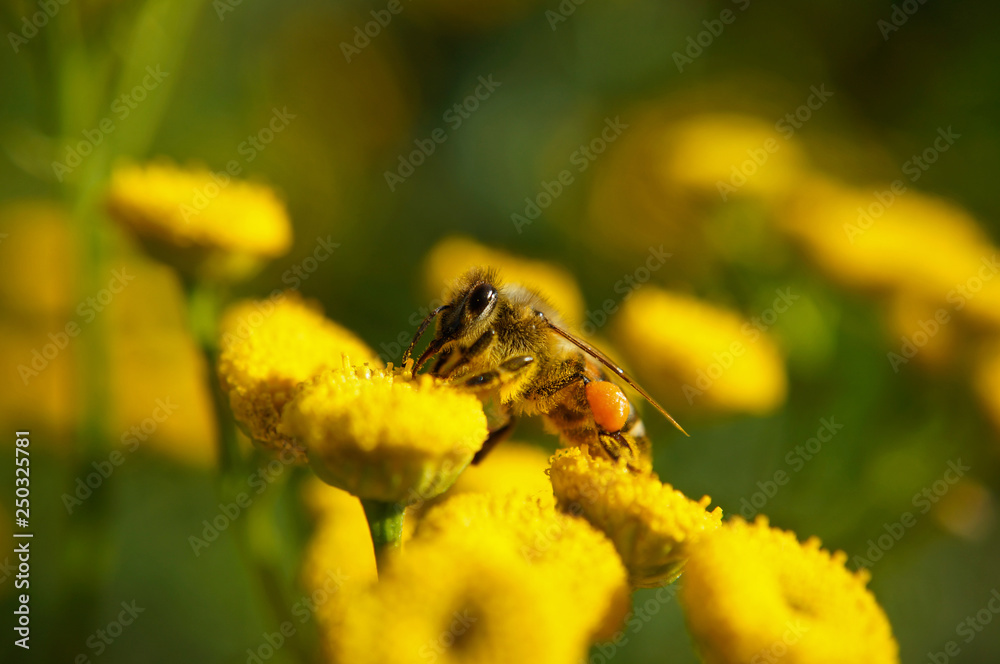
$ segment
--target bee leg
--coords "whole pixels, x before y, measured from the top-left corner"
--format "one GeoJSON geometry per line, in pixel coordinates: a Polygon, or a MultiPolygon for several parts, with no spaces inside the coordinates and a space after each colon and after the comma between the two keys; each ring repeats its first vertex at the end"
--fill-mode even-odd
{"type": "Polygon", "coordinates": [[[479,464],[494,447],[505,439],[509,437],[516,423],[516,418],[508,414],[506,422],[500,427],[490,432],[487,438],[480,449],[476,453],[473,458],[471,463],[475,465],[479,464]]]}
{"type": "Polygon", "coordinates": [[[604,451],[614,462],[624,455],[628,461],[627,466],[630,471],[640,473],[651,472],[650,462],[642,454],[639,442],[621,431],[599,433],[598,438],[604,451]]]}
{"type": "Polygon", "coordinates": [[[496,331],[491,327],[472,343],[468,348],[463,350],[457,361],[440,374],[435,374],[445,378],[451,375],[458,369],[464,366],[477,357],[485,353],[492,345],[496,336],[496,331]]]}
{"type": "Polygon", "coordinates": [[[465,387],[480,391],[485,391],[495,388],[508,381],[518,373],[533,364],[535,360],[530,356],[516,356],[501,363],[498,368],[478,374],[467,379],[462,383],[465,387]]]}

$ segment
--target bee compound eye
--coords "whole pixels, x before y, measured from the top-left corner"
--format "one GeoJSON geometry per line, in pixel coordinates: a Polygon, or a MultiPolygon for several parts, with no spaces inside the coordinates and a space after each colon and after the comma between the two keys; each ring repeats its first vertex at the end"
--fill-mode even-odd
{"type": "Polygon", "coordinates": [[[474,316],[479,317],[497,299],[497,291],[492,285],[483,283],[475,287],[470,296],[467,307],[469,312],[474,316]]]}

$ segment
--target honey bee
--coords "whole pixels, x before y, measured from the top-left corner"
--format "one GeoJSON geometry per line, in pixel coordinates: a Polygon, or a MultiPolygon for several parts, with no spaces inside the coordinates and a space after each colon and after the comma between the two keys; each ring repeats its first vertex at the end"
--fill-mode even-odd
{"type": "Polygon", "coordinates": [[[542,415],[547,430],[560,436],[564,443],[586,447],[615,461],[623,456],[632,471],[651,471],[650,445],[642,421],[613,376],[635,389],[685,435],[683,428],[659,404],[604,353],[566,330],[554,308],[539,293],[518,284],[503,284],[494,269],[474,268],[460,278],[446,303],[429,313],[420,325],[402,359],[404,366],[427,327],[436,319],[436,332],[432,341],[412,365],[413,376],[437,354],[430,373],[483,398],[499,405],[499,425],[493,428],[472,462],[479,463],[497,443],[509,434],[518,416],[542,415]]]}

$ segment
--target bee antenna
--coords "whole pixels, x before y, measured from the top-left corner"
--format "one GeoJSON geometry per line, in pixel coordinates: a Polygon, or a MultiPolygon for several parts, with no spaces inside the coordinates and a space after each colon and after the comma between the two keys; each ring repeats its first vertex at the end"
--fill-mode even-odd
{"type": "MultiPolygon", "coordinates": [[[[405,366],[406,362],[410,359],[413,350],[416,345],[430,323],[443,311],[451,306],[446,304],[438,307],[429,313],[422,322],[416,332],[410,344],[402,355],[401,366],[405,366]]],[[[415,363],[411,371],[414,376],[419,368],[415,363]]]]}

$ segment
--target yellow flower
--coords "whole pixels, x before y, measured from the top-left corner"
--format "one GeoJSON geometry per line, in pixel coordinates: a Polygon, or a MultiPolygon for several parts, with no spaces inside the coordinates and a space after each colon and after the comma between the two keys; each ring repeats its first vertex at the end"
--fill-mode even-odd
{"type": "Polygon", "coordinates": [[[681,404],[724,411],[762,413],[773,411],[785,401],[787,385],[783,359],[777,348],[766,334],[754,328],[737,314],[694,298],[645,286],[626,301],[612,331],[620,346],[636,367],[641,382],[660,392],[669,407],[681,404]]]}
{"type": "Polygon", "coordinates": [[[315,521],[315,527],[304,554],[301,572],[301,580],[317,622],[322,632],[341,630],[345,612],[350,610],[355,598],[377,580],[376,561],[368,524],[360,501],[346,492],[323,483],[313,476],[305,486],[304,500],[315,521]]]}
{"type": "Polygon", "coordinates": [[[490,452],[488,456],[478,464],[467,467],[450,489],[433,500],[408,506],[404,523],[403,542],[407,541],[427,510],[444,500],[465,493],[485,493],[503,496],[515,493],[527,497],[552,497],[551,483],[548,478],[549,453],[536,445],[506,441],[490,452]]]}
{"type": "Polygon", "coordinates": [[[629,572],[632,585],[638,587],[655,587],[668,584],[679,576],[687,556],[690,544],[705,533],[718,528],[722,517],[721,507],[707,512],[710,499],[707,495],[696,503],[668,485],[661,483],[655,475],[629,471],[624,463],[611,461],[602,457],[591,457],[578,447],[558,452],[552,459],[551,477],[554,492],[560,510],[581,516],[610,537],[629,572]]]}
{"type": "Polygon", "coordinates": [[[165,161],[144,165],[121,165],[113,171],[107,195],[107,207],[111,216],[134,232],[153,256],[197,277],[223,280],[244,278],[253,272],[266,260],[283,254],[289,249],[292,239],[290,222],[284,205],[269,187],[237,180],[225,174],[220,176],[204,168],[181,169],[165,161]]]}
{"type": "Polygon", "coordinates": [[[953,322],[950,312],[947,318],[941,317],[939,306],[911,293],[900,293],[889,298],[885,313],[886,324],[890,347],[900,359],[890,359],[890,366],[896,369],[906,360],[910,359],[929,369],[945,370],[954,365],[954,357],[958,346],[959,326],[953,322]],[[914,350],[920,349],[914,356],[910,350],[911,345],[914,350]]]}
{"type": "Polygon", "coordinates": [[[847,556],[842,551],[832,554],[822,549],[816,537],[800,544],[793,533],[770,528],[767,519],[760,516],[753,525],[736,517],[714,533],[693,544],[680,591],[688,622],[706,664],[728,664],[776,660],[793,664],[887,664],[898,662],[898,649],[885,614],[866,587],[869,576],[866,571],[851,573],[843,566],[847,556]]]}
{"type": "Polygon", "coordinates": [[[587,652],[575,628],[567,628],[566,618],[572,610],[543,569],[532,565],[513,547],[507,534],[483,532],[482,537],[410,542],[403,554],[394,556],[376,585],[353,599],[338,628],[324,631],[324,638],[331,660],[356,664],[387,664],[437,661],[442,664],[477,663],[569,664],[578,662],[587,652]]]}
{"type": "Polygon", "coordinates": [[[556,511],[552,496],[530,498],[522,493],[495,494],[468,493],[449,498],[431,510],[419,524],[414,542],[488,539],[500,534],[505,535],[526,561],[543,570],[554,590],[573,607],[572,614],[564,617],[565,629],[577,629],[582,641],[609,639],[621,627],[629,606],[629,587],[625,568],[608,538],[585,521],[556,511]]]}
{"type": "Polygon", "coordinates": [[[307,381],[284,410],[280,432],[295,438],[307,451],[312,469],[326,482],[361,498],[390,503],[408,504],[432,498],[449,488],[487,437],[486,419],[480,401],[474,396],[437,383],[426,374],[410,380],[407,372],[346,366],[339,370],[327,371],[307,381]]]}
{"type": "Polygon", "coordinates": [[[910,294],[936,306],[944,306],[949,314],[953,309],[992,326],[1000,325],[1000,278],[996,278],[997,251],[975,221],[965,210],[943,200],[911,190],[894,193],[889,185],[854,188],[831,180],[817,179],[804,186],[779,216],[781,228],[800,243],[820,268],[846,285],[868,291],[910,294]]]}
{"type": "Polygon", "coordinates": [[[663,133],[658,152],[662,176],[666,181],[722,199],[722,195],[766,194],[771,195],[785,193],[795,186],[804,173],[803,155],[798,145],[781,135],[770,121],[747,115],[706,113],[685,118],[674,123],[663,133]]]}
{"type": "Polygon", "coordinates": [[[486,266],[497,268],[504,283],[521,285],[535,289],[549,301],[563,316],[565,323],[575,324],[582,320],[584,308],[584,300],[572,275],[562,268],[546,262],[526,259],[486,247],[463,237],[450,237],[439,242],[428,255],[425,261],[425,290],[432,296],[447,297],[449,284],[473,267],[486,266]]]}
{"type": "Polygon", "coordinates": [[[540,497],[551,496],[551,486],[547,474],[550,454],[536,445],[505,441],[490,452],[481,462],[466,469],[453,487],[448,492],[447,496],[456,495],[460,493],[487,493],[501,495],[516,493],[531,497],[540,497]]]}
{"type": "Polygon", "coordinates": [[[593,639],[609,636],[622,624],[628,607],[628,590],[624,569],[608,539],[582,521],[556,512],[550,501],[530,500],[521,495],[496,496],[466,494],[449,499],[431,511],[403,552],[392,555],[377,584],[352,602],[337,630],[325,633],[334,661],[393,663],[412,661],[566,663],[581,661],[593,639]]]}
{"type": "Polygon", "coordinates": [[[220,352],[218,371],[222,387],[227,393],[236,420],[251,438],[270,448],[292,450],[303,459],[301,451],[291,438],[277,430],[282,411],[298,384],[327,369],[343,366],[343,354],[357,362],[375,362],[376,355],[351,332],[324,317],[318,310],[293,293],[282,293],[265,300],[239,302],[225,311],[220,324],[220,352]]]}
{"type": "MultiPolygon", "coordinates": [[[[797,141],[779,134],[772,122],[750,115],[723,113],[690,113],[689,108],[701,104],[701,100],[685,100],[688,105],[656,103],[627,111],[629,127],[595,163],[582,237],[603,253],[612,247],[625,249],[633,255],[634,265],[643,265],[643,254],[655,247],[674,254],[669,258],[669,273],[673,279],[685,275],[703,281],[720,260],[742,260],[755,265],[776,260],[774,230],[765,222],[766,204],[791,192],[808,169],[797,141]]],[[[579,218],[568,216],[561,222],[578,233],[579,218]]]]}

